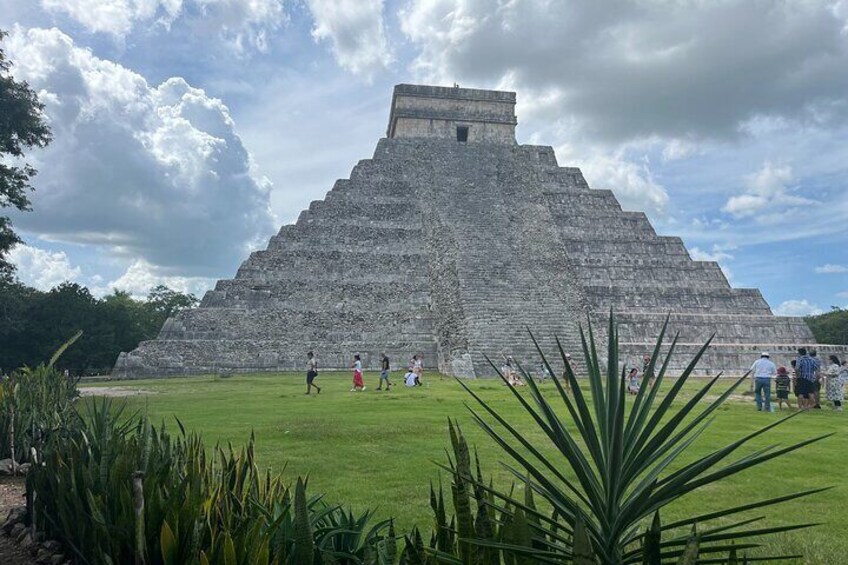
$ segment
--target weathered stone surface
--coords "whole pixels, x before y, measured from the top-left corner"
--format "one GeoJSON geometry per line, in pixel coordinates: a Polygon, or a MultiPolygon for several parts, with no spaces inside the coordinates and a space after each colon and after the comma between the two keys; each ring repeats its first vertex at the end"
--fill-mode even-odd
{"type": "Polygon", "coordinates": [[[623,211],[611,191],[590,189],[579,169],[558,166],[552,148],[515,144],[514,93],[402,85],[395,90],[387,139],[380,140],[372,158],[358,162],[348,179],[338,180],[323,201],[314,201],[293,225],[283,226],[264,250],[251,253],[231,280],[222,280],[204,296],[200,307],[168,319],[158,337],[119,357],[113,375],[120,377],[160,376],[189,373],[300,370],[307,350],[315,350],[323,368],[347,368],[354,353],[361,353],[365,367],[375,368],[383,351],[399,364],[415,353],[423,354],[427,366],[460,376],[492,375],[486,356],[498,362],[507,353],[529,366],[540,359],[526,332],[531,328],[545,351],[554,355],[556,335],[568,351],[580,351],[578,323],[591,319],[602,334],[610,308],[618,314],[624,360],[636,360],[650,350],[666,315],[670,314],[670,331],[680,333],[680,364],[715,331],[716,338],[700,366],[703,371],[746,369],[763,348],[771,351],[776,362],[787,364],[793,347],[815,342],[803,319],[775,317],[757,289],[732,289],[716,263],[691,260],[680,238],[657,235],[644,213],[623,211]],[[457,127],[469,127],[468,142],[457,142],[457,127]]]}
{"type": "Polygon", "coordinates": [[[23,522],[16,522],[13,526],[9,534],[13,539],[17,540],[20,535],[25,531],[26,527],[23,522]]]}

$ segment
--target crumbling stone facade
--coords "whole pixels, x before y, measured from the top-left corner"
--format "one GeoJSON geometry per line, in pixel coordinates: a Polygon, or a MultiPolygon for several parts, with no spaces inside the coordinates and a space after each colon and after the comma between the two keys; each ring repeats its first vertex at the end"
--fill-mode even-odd
{"type": "Polygon", "coordinates": [[[122,377],[163,376],[174,374],[290,370],[303,368],[307,350],[314,350],[323,368],[345,368],[359,352],[365,367],[377,368],[381,351],[400,363],[419,352],[428,366],[463,378],[494,374],[485,357],[498,361],[509,354],[525,365],[535,365],[540,358],[526,332],[531,329],[546,352],[556,352],[555,335],[569,352],[580,351],[578,324],[591,318],[602,335],[610,308],[617,312],[624,358],[634,362],[651,349],[666,314],[671,313],[671,332],[680,332],[681,364],[715,331],[716,338],[700,369],[739,372],[767,348],[779,363],[787,363],[794,346],[815,342],[803,319],[774,316],[757,289],[732,289],[716,263],[691,260],[680,238],[658,236],[643,213],[622,211],[612,191],[590,189],[579,169],[558,166],[552,147],[515,144],[515,93],[398,84],[395,89],[387,138],[380,140],[372,158],[358,162],[348,179],[339,180],[323,200],[313,202],[294,224],[283,226],[264,250],[252,253],[231,280],[220,280],[196,309],[179,313],[165,323],[158,337],[119,357],[113,374],[122,377]]]}

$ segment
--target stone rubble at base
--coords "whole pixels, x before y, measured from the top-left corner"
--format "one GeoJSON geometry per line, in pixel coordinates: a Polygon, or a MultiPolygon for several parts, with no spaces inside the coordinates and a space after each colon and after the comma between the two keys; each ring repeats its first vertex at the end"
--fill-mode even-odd
{"type": "Polygon", "coordinates": [[[578,325],[590,318],[602,344],[612,308],[620,325],[621,361],[637,363],[652,349],[666,315],[670,312],[670,333],[681,332],[673,369],[680,370],[714,331],[717,336],[698,368],[701,373],[743,373],[762,349],[771,351],[773,360],[787,366],[796,346],[816,341],[803,319],[774,316],[758,290],[731,288],[717,263],[691,260],[680,238],[657,235],[644,213],[623,211],[611,190],[590,189],[578,168],[558,166],[552,147],[515,144],[515,93],[410,85],[395,86],[387,138],[380,140],[372,158],[358,162],[348,179],[338,180],[323,200],[312,202],[293,225],[283,226],[264,251],[253,252],[231,280],[222,280],[205,295],[200,306],[167,319],[157,339],[141,343],[135,351],[120,354],[112,374],[118,379],[184,374],[303,370],[306,351],[315,350],[322,369],[348,368],[355,353],[361,353],[364,368],[377,369],[382,351],[388,354],[398,371],[414,353],[422,354],[427,366],[462,378],[495,374],[485,357],[500,365],[503,355],[511,355],[528,369],[537,365],[540,358],[526,330],[532,330],[546,354],[558,359],[555,335],[572,354],[581,351],[578,325]]]}

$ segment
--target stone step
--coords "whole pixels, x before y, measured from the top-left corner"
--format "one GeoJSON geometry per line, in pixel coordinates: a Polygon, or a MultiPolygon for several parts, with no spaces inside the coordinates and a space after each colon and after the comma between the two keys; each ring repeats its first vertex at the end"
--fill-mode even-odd
{"type": "Polygon", "coordinates": [[[293,250],[276,252],[262,251],[253,252],[250,256],[239,268],[237,278],[264,280],[272,279],[280,273],[291,271],[303,271],[317,278],[327,273],[346,274],[352,278],[357,278],[361,272],[401,274],[410,271],[426,270],[426,256],[420,251],[396,252],[390,249],[374,248],[367,251],[335,250],[314,249],[310,250],[293,250]]]}
{"type": "Polygon", "coordinates": [[[714,268],[707,268],[700,265],[694,266],[689,262],[679,266],[667,266],[647,269],[625,265],[581,265],[579,272],[579,278],[587,284],[600,285],[632,286],[634,283],[656,285],[660,287],[669,285],[682,286],[692,285],[701,288],[707,288],[728,289],[727,280],[719,267],[714,268]]]}
{"type": "Polygon", "coordinates": [[[752,289],[710,288],[702,289],[684,286],[670,286],[662,287],[638,285],[625,286],[607,285],[586,285],[587,296],[594,310],[609,311],[610,306],[615,311],[642,309],[654,311],[664,309],[681,312],[702,312],[712,310],[719,313],[760,314],[770,314],[770,309],[758,291],[752,289]]]}
{"type": "Polygon", "coordinates": [[[269,242],[267,251],[275,251],[313,247],[324,248],[329,245],[340,246],[348,246],[354,249],[365,247],[392,248],[414,248],[419,251],[423,243],[423,232],[419,226],[389,227],[370,225],[343,225],[336,222],[323,222],[300,225],[294,230],[289,230],[272,237],[269,242]]]}

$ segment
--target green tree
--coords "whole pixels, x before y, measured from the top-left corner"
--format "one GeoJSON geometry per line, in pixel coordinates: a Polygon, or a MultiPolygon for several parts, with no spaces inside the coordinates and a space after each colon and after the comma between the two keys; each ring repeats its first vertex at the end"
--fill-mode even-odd
{"type": "Polygon", "coordinates": [[[805,319],[807,323],[814,335],[818,343],[829,344],[840,344],[844,345],[848,344],[848,309],[843,309],[833,306],[831,311],[815,316],[810,316],[805,319]]]}
{"type": "MultiPolygon", "coordinates": [[[[50,129],[44,119],[43,108],[35,93],[25,81],[15,81],[10,72],[11,64],[0,47],[0,208],[13,207],[23,211],[31,209],[28,194],[33,188],[30,182],[37,171],[30,165],[22,161],[25,150],[35,147],[44,147],[51,141],[50,129]]],[[[0,216],[0,277],[8,279],[15,268],[4,258],[9,250],[21,240],[13,230],[8,216],[0,216]]],[[[0,31],[0,42],[6,36],[6,32],[0,31]]]]}
{"type": "Polygon", "coordinates": [[[164,285],[158,285],[149,292],[148,301],[158,313],[163,315],[162,322],[169,317],[181,310],[192,308],[197,305],[199,301],[196,296],[190,293],[181,293],[171,289],[164,285]]]}

